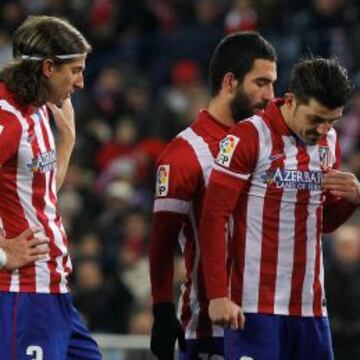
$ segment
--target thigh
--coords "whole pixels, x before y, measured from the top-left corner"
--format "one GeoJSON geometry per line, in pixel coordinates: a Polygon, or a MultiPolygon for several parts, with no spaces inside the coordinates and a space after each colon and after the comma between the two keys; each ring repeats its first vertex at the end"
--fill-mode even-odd
{"type": "Polygon", "coordinates": [[[225,359],[230,360],[283,360],[280,353],[281,327],[281,320],[278,316],[274,315],[245,314],[246,319],[244,330],[237,330],[225,329],[225,339],[224,343],[225,347],[225,359]]]}
{"type": "Polygon", "coordinates": [[[288,357],[289,360],[302,360],[305,358],[308,360],[333,360],[334,358],[332,348],[332,343],[329,322],[327,317],[289,317],[288,320],[289,325],[288,327],[290,342],[292,345],[288,357]]]}
{"type": "Polygon", "coordinates": [[[1,322],[0,331],[0,347],[1,359],[8,360],[42,360],[46,359],[59,360],[65,360],[70,335],[68,318],[66,314],[66,310],[62,305],[62,299],[61,295],[40,294],[30,293],[6,293],[0,292],[0,307],[2,314],[6,314],[1,322]]]}
{"type": "Polygon", "coordinates": [[[194,340],[192,339],[186,340],[186,352],[179,352],[179,360],[224,360],[224,341],[223,337],[210,337],[212,338],[198,339],[194,340]]]}
{"type": "Polygon", "coordinates": [[[90,334],[80,317],[79,314],[71,303],[71,336],[68,349],[67,360],[101,360],[102,356],[100,352],[97,344],[90,334]]]}

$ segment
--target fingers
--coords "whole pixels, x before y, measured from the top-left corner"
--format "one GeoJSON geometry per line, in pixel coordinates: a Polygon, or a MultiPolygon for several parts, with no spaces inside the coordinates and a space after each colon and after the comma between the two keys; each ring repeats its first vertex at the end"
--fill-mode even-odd
{"type": "Polygon", "coordinates": [[[40,229],[35,227],[31,227],[22,232],[17,238],[19,239],[26,240],[40,232],[40,229]]]}

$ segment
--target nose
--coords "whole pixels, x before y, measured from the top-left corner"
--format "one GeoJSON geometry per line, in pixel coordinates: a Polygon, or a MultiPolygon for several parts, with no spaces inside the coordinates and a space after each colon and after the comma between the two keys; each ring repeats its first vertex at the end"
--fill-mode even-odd
{"type": "Polygon", "coordinates": [[[332,127],[332,126],[329,122],[325,122],[321,124],[317,127],[317,132],[322,136],[328,135],[327,134],[332,127]]]}
{"type": "Polygon", "coordinates": [[[264,88],[263,95],[263,99],[267,101],[267,102],[271,101],[274,97],[274,90],[272,82],[271,84],[269,84],[265,87],[264,88]]]}
{"type": "Polygon", "coordinates": [[[79,90],[83,89],[84,87],[84,78],[82,72],[76,79],[75,84],[74,82],[74,87],[79,90]]]}

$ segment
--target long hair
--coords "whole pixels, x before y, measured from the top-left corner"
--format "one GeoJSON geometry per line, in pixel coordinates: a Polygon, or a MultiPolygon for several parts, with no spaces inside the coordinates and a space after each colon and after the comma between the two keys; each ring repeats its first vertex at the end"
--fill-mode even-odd
{"type": "Polygon", "coordinates": [[[80,54],[86,54],[91,51],[91,47],[82,34],[65,20],[54,17],[46,16],[29,16],[22,25],[18,28],[14,34],[12,43],[14,60],[0,71],[0,80],[4,82],[10,91],[14,93],[17,100],[23,104],[31,104],[35,106],[42,106],[49,98],[49,87],[47,79],[44,75],[42,68],[44,59],[52,59],[57,67],[75,60],[73,59],[60,59],[55,56],[59,55],[80,54]],[[23,58],[27,56],[30,58],[23,58]]]}

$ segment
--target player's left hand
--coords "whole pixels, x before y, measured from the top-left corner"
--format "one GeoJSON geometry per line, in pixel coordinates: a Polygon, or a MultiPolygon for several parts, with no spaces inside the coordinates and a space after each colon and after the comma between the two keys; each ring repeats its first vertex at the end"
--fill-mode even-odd
{"type": "Polygon", "coordinates": [[[61,107],[49,102],[46,104],[51,111],[53,115],[57,128],[59,132],[59,136],[64,140],[71,142],[75,142],[75,118],[74,109],[70,97],[63,102],[61,107]]]}
{"type": "Polygon", "coordinates": [[[356,177],[353,173],[348,172],[344,172],[336,170],[331,170],[324,175],[323,183],[323,187],[325,191],[329,191],[333,196],[338,197],[345,200],[354,205],[360,205],[360,184],[356,177]]]}

